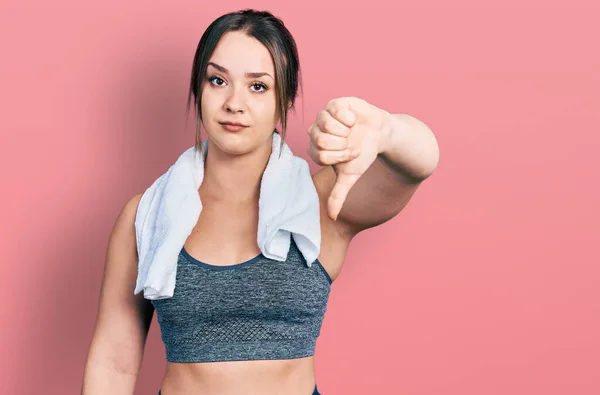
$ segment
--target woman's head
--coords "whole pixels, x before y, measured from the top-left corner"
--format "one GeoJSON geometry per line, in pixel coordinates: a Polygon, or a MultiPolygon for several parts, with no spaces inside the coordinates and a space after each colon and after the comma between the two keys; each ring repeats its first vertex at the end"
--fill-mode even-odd
{"type": "Polygon", "coordinates": [[[201,38],[194,57],[188,103],[188,110],[193,95],[197,116],[196,145],[200,146],[200,122],[204,127],[211,141],[227,153],[237,155],[253,151],[269,139],[278,122],[282,125],[281,135],[285,136],[288,110],[294,107],[300,80],[299,60],[295,41],[280,19],[265,11],[243,10],[221,16],[209,26],[201,38]],[[238,132],[230,132],[222,127],[221,122],[240,123],[249,126],[238,132]]]}

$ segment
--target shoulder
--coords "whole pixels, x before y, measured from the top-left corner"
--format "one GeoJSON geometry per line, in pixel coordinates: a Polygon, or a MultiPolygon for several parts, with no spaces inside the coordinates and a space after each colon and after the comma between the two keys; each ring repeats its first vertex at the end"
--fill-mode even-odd
{"type": "Polygon", "coordinates": [[[130,214],[133,213],[134,215],[137,211],[138,206],[141,199],[143,195],[143,193],[139,193],[128,199],[125,204],[123,208],[123,210],[130,214]]]}
{"type": "Polygon", "coordinates": [[[111,238],[117,238],[121,239],[127,235],[129,235],[135,242],[135,220],[139,203],[142,197],[143,192],[131,197],[125,202],[121,208],[115,223],[111,234],[111,238]]]}
{"type": "Polygon", "coordinates": [[[144,193],[139,193],[128,199],[125,203],[121,209],[120,215],[118,215],[128,222],[134,223],[140,201],[144,193]]]}

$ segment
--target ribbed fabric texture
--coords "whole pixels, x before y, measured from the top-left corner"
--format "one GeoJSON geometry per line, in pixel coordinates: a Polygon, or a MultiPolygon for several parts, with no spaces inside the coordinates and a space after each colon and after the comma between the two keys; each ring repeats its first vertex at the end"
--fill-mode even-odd
{"type": "Polygon", "coordinates": [[[246,262],[230,266],[214,266],[196,260],[184,250],[179,254],[175,289],[172,298],[152,300],[156,310],[168,362],[206,362],[240,360],[287,359],[313,355],[329,297],[331,280],[327,273],[318,260],[309,268],[292,237],[287,260],[283,262],[270,259],[260,255],[246,262]]]}

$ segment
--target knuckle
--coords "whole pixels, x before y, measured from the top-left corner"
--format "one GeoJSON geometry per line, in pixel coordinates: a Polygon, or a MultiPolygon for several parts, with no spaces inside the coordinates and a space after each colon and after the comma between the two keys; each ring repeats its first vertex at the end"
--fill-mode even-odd
{"type": "Polygon", "coordinates": [[[324,117],[325,110],[320,110],[317,114],[317,123],[323,122],[321,121],[325,118],[324,117]]]}
{"type": "Polygon", "coordinates": [[[326,135],[322,133],[316,137],[315,142],[318,147],[322,149],[325,149],[327,145],[327,142],[326,135]]]}
{"type": "Polygon", "coordinates": [[[315,161],[320,164],[320,160],[317,150],[316,152],[312,146],[308,151],[309,157],[313,159],[315,161]]]}
{"type": "Polygon", "coordinates": [[[343,100],[343,98],[335,98],[333,99],[332,99],[328,102],[327,107],[330,111],[332,113],[334,113],[339,109],[341,100],[343,100]]]}
{"type": "Polygon", "coordinates": [[[328,156],[325,152],[321,151],[320,151],[317,153],[317,157],[320,162],[324,164],[328,164],[329,159],[328,156]]]}
{"type": "Polygon", "coordinates": [[[324,126],[329,124],[330,122],[331,124],[332,117],[331,113],[328,111],[324,111],[321,117],[321,124],[324,126]]]}

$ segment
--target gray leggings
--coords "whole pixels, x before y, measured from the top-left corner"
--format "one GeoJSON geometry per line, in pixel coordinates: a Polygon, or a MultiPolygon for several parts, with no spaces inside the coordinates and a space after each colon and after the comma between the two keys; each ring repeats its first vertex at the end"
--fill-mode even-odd
{"type": "MultiPolygon", "coordinates": [[[[321,395],[317,388],[316,384],[315,387],[315,388],[312,394],[310,395],[321,395]]],[[[158,395],[161,395],[161,392],[160,389],[158,395]]]]}

